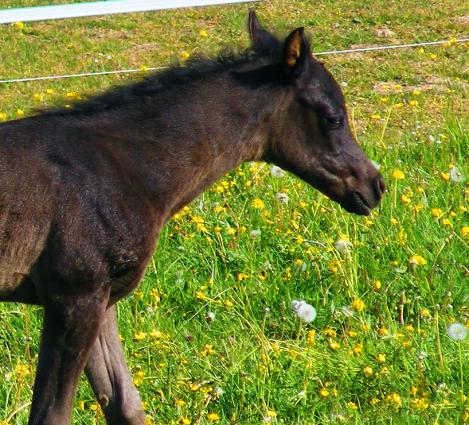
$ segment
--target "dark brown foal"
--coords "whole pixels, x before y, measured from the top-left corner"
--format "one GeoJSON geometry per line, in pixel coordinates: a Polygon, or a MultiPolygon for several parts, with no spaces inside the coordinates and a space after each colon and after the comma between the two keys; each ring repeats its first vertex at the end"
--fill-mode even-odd
{"type": "Polygon", "coordinates": [[[118,333],[114,305],[137,286],[154,249],[159,232],[171,216],[226,173],[246,161],[264,161],[276,164],[295,174],[339,203],[349,212],[367,215],[379,202],[385,188],[380,174],[362,152],[350,131],[345,101],[339,86],[324,66],[313,57],[302,27],[280,41],[261,26],[252,11],[248,21],[253,48],[243,56],[196,60],[183,67],[177,66],[148,77],[143,81],[114,89],[66,109],[49,110],[29,118],[3,123],[0,129],[0,300],[44,305],[44,320],[40,352],[29,425],[69,425],[75,389],[83,368],[110,425],[145,425],[145,415],[125,361],[118,333]]]}

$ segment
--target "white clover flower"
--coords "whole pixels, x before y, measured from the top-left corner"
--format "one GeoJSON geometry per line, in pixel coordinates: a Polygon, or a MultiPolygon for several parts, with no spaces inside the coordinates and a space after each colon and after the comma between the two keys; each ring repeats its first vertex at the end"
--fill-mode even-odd
{"type": "Polygon", "coordinates": [[[206,316],[206,320],[209,322],[213,322],[215,320],[216,314],[213,312],[208,312],[206,316]]]}
{"type": "Polygon", "coordinates": [[[465,177],[458,168],[459,167],[453,166],[450,170],[449,172],[451,181],[457,183],[461,183],[465,181],[465,177]]]}
{"type": "Polygon", "coordinates": [[[448,336],[452,339],[455,340],[460,341],[465,339],[468,333],[466,326],[461,323],[456,322],[448,326],[447,331],[448,336]]]}
{"type": "Polygon", "coordinates": [[[349,253],[352,247],[352,243],[349,241],[345,239],[338,239],[334,244],[335,249],[341,254],[344,254],[349,253]]]}
{"type": "Polygon", "coordinates": [[[278,201],[283,204],[287,204],[289,200],[289,198],[288,194],[283,192],[278,192],[276,196],[278,201]]]}
{"type": "Polygon", "coordinates": [[[315,319],[317,315],[316,310],[314,307],[302,300],[293,300],[291,304],[291,308],[300,320],[306,323],[310,323],[315,319]]]}
{"type": "Polygon", "coordinates": [[[281,168],[275,165],[273,165],[270,170],[272,176],[278,178],[282,178],[285,176],[286,172],[281,168]]]}

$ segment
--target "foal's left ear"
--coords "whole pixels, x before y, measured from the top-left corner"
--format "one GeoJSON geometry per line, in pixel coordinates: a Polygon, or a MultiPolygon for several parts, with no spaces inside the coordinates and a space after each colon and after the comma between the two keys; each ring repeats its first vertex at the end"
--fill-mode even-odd
{"type": "Polygon", "coordinates": [[[275,51],[280,45],[279,41],[270,33],[261,26],[254,10],[250,9],[249,13],[248,24],[248,28],[250,36],[252,43],[252,47],[255,52],[262,54],[268,54],[275,51]]]}
{"type": "Polygon", "coordinates": [[[284,58],[286,66],[291,70],[296,70],[303,66],[308,55],[310,55],[310,49],[309,44],[304,34],[304,28],[302,27],[294,30],[287,38],[285,42],[284,51],[284,58]]]}

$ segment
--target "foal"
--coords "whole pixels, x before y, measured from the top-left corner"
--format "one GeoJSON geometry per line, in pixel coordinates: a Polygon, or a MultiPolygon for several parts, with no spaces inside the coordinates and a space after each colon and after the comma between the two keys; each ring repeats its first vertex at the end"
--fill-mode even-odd
{"type": "Polygon", "coordinates": [[[84,368],[109,425],[144,425],[145,419],[140,400],[126,365],[118,335],[114,304],[127,295],[139,284],[162,228],[172,215],[227,172],[245,161],[268,161],[292,172],[339,203],[349,212],[366,215],[378,204],[384,190],[382,178],[360,149],[350,131],[344,99],[339,86],[324,66],[313,58],[302,28],[295,29],[285,40],[280,41],[260,26],[255,14],[251,11],[248,24],[253,47],[243,56],[193,62],[186,67],[176,67],[149,77],[145,81],[117,88],[67,109],[50,110],[32,117],[2,124],[0,128],[0,300],[37,304],[44,306],[44,321],[29,425],[65,425],[70,423],[71,410],[78,379],[84,368]]]}

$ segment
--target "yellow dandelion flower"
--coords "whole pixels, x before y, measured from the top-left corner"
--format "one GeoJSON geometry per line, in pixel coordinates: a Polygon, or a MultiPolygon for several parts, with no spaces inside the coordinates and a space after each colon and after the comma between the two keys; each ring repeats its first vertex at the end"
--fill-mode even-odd
{"type": "Polygon", "coordinates": [[[413,207],[414,212],[418,213],[422,211],[424,208],[425,207],[421,204],[418,204],[413,207]]]}
{"type": "Polygon", "coordinates": [[[422,266],[426,264],[427,264],[427,262],[422,256],[418,255],[413,255],[415,256],[411,256],[409,260],[409,263],[414,266],[422,266]]]}
{"type": "Polygon", "coordinates": [[[384,327],[380,327],[378,330],[378,334],[381,336],[385,336],[389,333],[388,329],[384,327]]]}
{"type": "Polygon", "coordinates": [[[376,280],[373,285],[375,289],[380,290],[382,286],[382,284],[380,280],[376,280]]]}
{"type": "Polygon", "coordinates": [[[180,54],[180,58],[184,61],[188,59],[190,56],[190,54],[186,51],[182,51],[180,54]]]}
{"type": "Polygon", "coordinates": [[[19,117],[23,117],[25,114],[23,110],[21,109],[17,109],[16,111],[16,115],[19,117]]]}
{"type": "Polygon", "coordinates": [[[381,119],[381,115],[377,114],[372,114],[371,117],[371,119],[375,120],[379,120],[381,119]]]}
{"type": "Polygon", "coordinates": [[[216,422],[220,420],[220,415],[216,413],[212,412],[207,415],[207,420],[210,422],[216,422]]]}
{"type": "Polygon", "coordinates": [[[440,172],[439,174],[442,179],[446,181],[449,181],[450,179],[450,174],[445,172],[440,172]]]}
{"type": "Polygon", "coordinates": [[[405,178],[405,174],[401,171],[397,169],[395,169],[392,173],[391,175],[394,179],[399,180],[401,180],[405,178]]]}
{"type": "Polygon", "coordinates": [[[335,337],[337,336],[336,331],[330,328],[327,328],[323,330],[323,335],[327,337],[335,337]]]}
{"type": "Polygon", "coordinates": [[[226,231],[227,234],[231,236],[232,235],[236,234],[236,229],[235,229],[231,227],[229,227],[226,231]]]}
{"type": "Polygon", "coordinates": [[[263,209],[265,208],[265,204],[264,203],[261,199],[257,198],[252,201],[251,206],[256,209],[263,209]]]}
{"type": "Polygon", "coordinates": [[[201,300],[205,301],[209,299],[208,296],[205,295],[204,292],[200,291],[196,291],[195,296],[195,298],[201,300]]]}
{"type": "Polygon", "coordinates": [[[402,400],[399,394],[395,392],[388,396],[387,395],[387,399],[393,403],[397,405],[396,406],[400,407],[402,404],[402,400]]]}
{"type": "Polygon", "coordinates": [[[315,344],[315,340],[316,332],[315,330],[309,330],[307,334],[306,340],[307,344],[307,345],[311,346],[315,344]]]}
{"type": "Polygon", "coordinates": [[[208,37],[208,33],[204,30],[200,30],[199,32],[199,36],[204,37],[208,37]]]}
{"type": "Polygon", "coordinates": [[[136,341],[140,341],[144,340],[147,336],[148,335],[144,332],[139,332],[134,334],[133,339],[136,341]]]}
{"type": "Polygon", "coordinates": [[[352,410],[357,410],[358,408],[357,404],[351,401],[350,400],[347,404],[347,407],[352,410]]]}
{"type": "Polygon", "coordinates": [[[363,300],[359,299],[354,299],[351,304],[352,308],[356,311],[358,312],[362,312],[365,308],[365,304],[363,300]]]}
{"type": "Polygon", "coordinates": [[[386,354],[382,353],[378,353],[376,356],[376,361],[379,363],[385,363],[386,359],[386,354]]]}
{"type": "Polygon", "coordinates": [[[319,391],[319,395],[324,398],[328,397],[330,394],[329,390],[326,388],[321,388],[319,391]]]}
{"type": "Polygon", "coordinates": [[[0,121],[6,121],[8,117],[8,115],[4,112],[0,112],[0,121]]]}
{"type": "Polygon", "coordinates": [[[460,231],[461,236],[466,239],[469,239],[469,226],[463,226],[460,231]]]}
{"type": "Polygon", "coordinates": [[[277,417],[278,415],[276,411],[268,409],[267,411],[266,409],[265,415],[266,417],[273,418],[277,417]]]}
{"type": "Polygon", "coordinates": [[[401,195],[400,198],[401,202],[407,205],[411,203],[411,199],[407,196],[405,195],[401,195]]]}
{"type": "Polygon", "coordinates": [[[363,372],[366,377],[371,377],[373,374],[373,370],[371,366],[366,366],[363,368],[363,372]]]}
{"type": "Polygon", "coordinates": [[[25,25],[23,22],[15,22],[10,25],[18,29],[24,29],[25,25]]]}
{"type": "Polygon", "coordinates": [[[363,344],[362,343],[358,343],[353,347],[352,351],[353,353],[358,355],[362,353],[363,348],[363,344]]]}
{"type": "Polygon", "coordinates": [[[431,210],[431,214],[435,217],[440,218],[443,213],[441,209],[439,208],[432,208],[431,210]]]}
{"type": "Polygon", "coordinates": [[[395,225],[399,224],[398,223],[398,220],[394,218],[391,218],[390,220],[390,224],[395,225]]]}
{"type": "Polygon", "coordinates": [[[427,319],[430,318],[431,314],[430,316],[430,311],[426,308],[422,308],[420,312],[420,314],[423,318],[427,319]]]}
{"type": "Polygon", "coordinates": [[[381,400],[377,398],[373,398],[370,400],[370,404],[373,405],[379,404],[381,400]]]}
{"type": "Polygon", "coordinates": [[[30,370],[29,369],[26,365],[19,363],[15,368],[14,370],[15,374],[21,377],[24,377],[29,375],[30,374],[30,370]]]}
{"type": "Polygon", "coordinates": [[[340,348],[340,344],[335,341],[330,341],[328,345],[331,350],[335,351],[339,349],[340,348]]]}
{"type": "Polygon", "coordinates": [[[180,422],[181,425],[189,425],[191,424],[191,420],[190,419],[186,417],[182,417],[179,422],[180,422]]]}
{"type": "Polygon", "coordinates": [[[451,228],[453,227],[453,226],[452,222],[448,219],[444,218],[441,222],[444,226],[451,228]]]}
{"type": "Polygon", "coordinates": [[[410,407],[415,410],[421,410],[419,411],[426,410],[429,406],[429,404],[427,399],[423,398],[415,398],[410,401],[410,407]]]}

